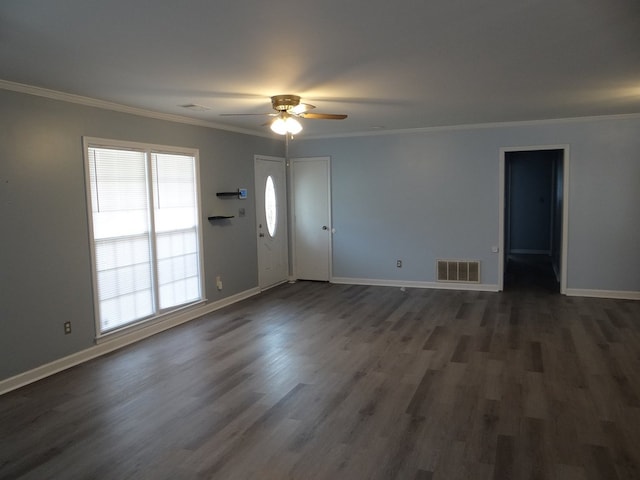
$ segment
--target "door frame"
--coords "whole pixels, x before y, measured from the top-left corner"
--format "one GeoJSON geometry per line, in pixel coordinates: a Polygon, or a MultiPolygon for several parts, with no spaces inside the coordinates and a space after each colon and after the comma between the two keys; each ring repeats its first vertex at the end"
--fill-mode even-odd
{"type": "Polygon", "coordinates": [[[548,150],[562,150],[563,154],[562,159],[563,173],[562,212],[562,231],[561,254],[560,283],[560,293],[566,295],[567,285],[568,247],[569,194],[570,160],[570,146],[567,144],[559,145],[518,146],[506,147],[501,147],[499,155],[499,200],[498,263],[498,290],[502,292],[504,288],[505,252],[505,213],[506,205],[505,192],[506,153],[511,152],[537,151],[548,150]]]}
{"type": "Polygon", "coordinates": [[[289,278],[290,263],[289,246],[290,239],[289,214],[289,192],[287,166],[287,159],[283,157],[270,156],[266,155],[254,154],[254,169],[253,167],[255,193],[254,197],[255,219],[254,225],[255,229],[257,270],[258,278],[258,288],[263,291],[286,282],[289,278]],[[285,276],[282,280],[267,286],[262,285],[260,257],[260,239],[257,227],[259,215],[258,206],[258,194],[256,170],[259,161],[267,161],[281,163],[284,170],[283,181],[284,179],[284,200],[282,204],[285,213],[282,215],[280,228],[284,228],[284,248],[285,252],[284,259],[286,263],[285,276]]]}
{"type": "Polygon", "coordinates": [[[333,254],[332,250],[334,229],[333,226],[332,214],[331,175],[331,156],[316,156],[314,157],[297,157],[288,159],[289,171],[290,199],[290,243],[289,241],[292,280],[297,280],[296,247],[296,233],[295,206],[296,196],[294,179],[295,165],[296,162],[326,161],[327,165],[327,214],[329,230],[328,273],[328,282],[333,282],[333,272],[332,268],[333,260],[333,254]]]}

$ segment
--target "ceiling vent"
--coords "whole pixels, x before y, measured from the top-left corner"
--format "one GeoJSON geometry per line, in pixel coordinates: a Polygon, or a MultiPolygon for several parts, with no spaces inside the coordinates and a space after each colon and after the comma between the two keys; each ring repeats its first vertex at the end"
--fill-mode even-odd
{"type": "Polygon", "coordinates": [[[210,110],[210,108],[202,105],[196,104],[191,103],[191,104],[178,105],[181,107],[189,110],[196,111],[205,111],[210,110]]]}
{"type": "Polygon", "coordinates": [[[437,281],[442,282],[471,283],[480,283],[480,261],[444,260],[437,260],[437,281]]]}

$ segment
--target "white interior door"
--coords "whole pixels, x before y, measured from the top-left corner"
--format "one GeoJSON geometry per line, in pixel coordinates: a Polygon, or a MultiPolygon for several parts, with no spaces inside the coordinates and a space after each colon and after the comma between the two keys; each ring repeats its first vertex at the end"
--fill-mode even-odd
{"type": "Polygon", "coordinates": [[[293,218],[294,225],[293,238],[294,250],[293,255],[295,278],[305,280],[329,281],[331,276],[331,238],[332,234],[330,192],[330,157],[320,157],[318,158],[300,158],[291,160],[293,218]]]}
{"type": "Polygon", "coordinates": [[[288,244],[286,192],[286,176],[285,159],[272,157],[255,156],[255,179],[258,265],[259,287],[265,289],[288,280],[288,244]]]}

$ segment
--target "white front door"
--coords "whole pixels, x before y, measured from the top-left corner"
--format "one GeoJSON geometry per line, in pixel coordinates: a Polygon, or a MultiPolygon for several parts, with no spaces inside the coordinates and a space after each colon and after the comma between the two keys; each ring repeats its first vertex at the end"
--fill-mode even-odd
{"type": "Polygon", "coordinates": [[[318,158],[300,158],[291,160],[293,211],[294,230],[293,234],[294,252],[294,271],[296,279],[323,281],[329,281],[331,276],[331,239],[332,233],[330,195],[330,157],[320,157],[318,158]]]}
{"type": "Polygon", "coordinates": [[[288,280],[288,261],[286,187],[286,176],[285,159],[281,158],[261,156],[255,156],[255,178],[258,264],[259,288],[265,289],[288,280]]]}

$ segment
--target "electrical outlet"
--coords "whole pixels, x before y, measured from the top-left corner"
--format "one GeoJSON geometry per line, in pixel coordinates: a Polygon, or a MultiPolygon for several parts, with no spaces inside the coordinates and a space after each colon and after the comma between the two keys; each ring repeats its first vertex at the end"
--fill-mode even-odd
{"type": "Polygon", "coordinates": [[[402,268],[402,260],[397,260],[397,265],[396,263],[397,268],[402,268]]]}
{"type": "Polygon", "coordinates": [[[65,335],[71,333],[71,322],[69,321],[65,322],[64,323],[64,331],[65,335]]]}
{"type": "Polygon", "coordinates": [[[219,274],[216,278],[216,285],[218,290],[222,290],[223,289],[223,285],[222,280],[220,275],[219,274]]]}

